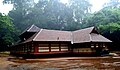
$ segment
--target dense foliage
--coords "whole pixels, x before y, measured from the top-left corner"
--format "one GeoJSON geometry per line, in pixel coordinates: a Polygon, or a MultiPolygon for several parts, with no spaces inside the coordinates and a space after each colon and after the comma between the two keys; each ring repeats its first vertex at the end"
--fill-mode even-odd
{"type": "Polygon", "coordinates": [[[88,0],[69,0],[69,4],[64,4],[62,3],[58,0],[39,0],[38,3],[34,3],[34,1],[32,0],[4,0],[4,3],[13,3],[14,7],[13,10],[10,11],[8,15],[12,18],[14,19],[13,22],[18,29],[22,31],[27,27],[32,24],[33,24],[33,23],[42,28],[54,29],[63,30],[74,30],[79,29],[81,28],[81,24],[83,19],[90,10],[91,5],[88,0]]]}
{"type": "Polygon", "coordinates": [[[92,14],[88,14],[90,15],[87,17],[86,16],[83,22],[83,28],[86,27],[93,26],[97,26],[99,30],[99,32],[109,39],[113,41],[113,44],[111,44],[111,48],[112,46],[111,50],[116,49],[116,50],[120,50],[119,46],[120,38],[120,8],[115,7],[115,8],[110,7],[106,7],[104,8],[99,11],[92,14]],[[115,48],[116,47],[118,48],[115,48]]]}
{"type": "Polygon", "coordinates": [[[16,41],[14,39],[15,35],[13,31],[14,31],[14,26],[12,22],[11,23],[11,18],[1,13],[0,14],[0,52],[2,50],[6,50],[8,46],[9,47],[12,43],[12,42],[16,41]]]}
{"type": "MultiPolygon", "coordinates": [[[[11,3],[14,5],[13,10],[10,11],[8,15],[10,17],[13,19],[12,21],[15,26],[15,28],[21,32],[22,31],[26,28],[32,24],[34,24],[42,28],[52,29],[63,30],[70,30],[70,31],[79,29],[92,26],[97,26],[101,34],[102,34],[106,37],[113,41],[114,43],[114,44],[110,46],[119,48],[120,36],[120,7],[119,9],[120,4],[119,0],[111,0],[107,3],[104,6],[104,8],[97,12],[93,13],[89,12],[91,11],[91,6],[92,6],[89,2],[89,0],[69,0],[69,3],[65,4],[61,3],[60,0],[39,0],[38,3],[35,3],[34,0],[4,0],[4,3],[11,3]]],[[[9,37],[11,37],[10,35],[9,37]]],[[[4,38],[3,36],[2,38],[4,38]]],[[[8,40],[7,42],[9,42],[8,40]]]]}

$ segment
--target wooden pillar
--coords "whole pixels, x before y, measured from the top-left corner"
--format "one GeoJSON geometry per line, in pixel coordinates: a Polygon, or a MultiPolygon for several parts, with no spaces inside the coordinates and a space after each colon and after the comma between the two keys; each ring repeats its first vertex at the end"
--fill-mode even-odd
{"type": "Polygon", "coordinates": [[[26,43],[26,49],[27,47],[26,51],[28,54],[28,43],[26,43]]]}
{"type": "Polygon", "coordinates": [[[49,43],[49,52],[51,52],[51,43],[49,43]]]}
{"type": "Polygon", "coordinates": [[[34,48],[34,53],[38,53],[39,42],[38,44],[38,42],[34,42],[32,43],[34,48]]]}
{"type": "Polygon", "coordinates": [[[71,48],[70,44],[67,44],[68,48],[68,51],[71,51],[71,48]]]}
{"type": "Polygon", "coordinates": [[[61,51],[61,43],[59,43],[59,51],[61,51]]]}
{"type": "Polygon", "coordinates": [[[25,44],[22,45],[24,49],[24,54],[25,52],[25,44]]]}

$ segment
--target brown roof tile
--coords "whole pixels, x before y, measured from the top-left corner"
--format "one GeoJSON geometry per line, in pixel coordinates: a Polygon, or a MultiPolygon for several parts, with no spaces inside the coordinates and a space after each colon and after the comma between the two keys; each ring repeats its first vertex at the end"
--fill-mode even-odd
{"type": "Polygon", "coordinates": [[[91,36],[91,40],[89,41],[94,42],[113,42],[99,34],[91,33],[90,36],[91,36]]]}
{"type": "Polygon", "coordinates": [[[37,34],[33,40],[34,41],[71,41],[71,36],[72,38],[71,34],[72,36],[71,32],[67,31],[65,31],[53,30],[41,29],[38,34],[37,34]]]}
{"type": "Polygon", "coordinates": [[[54,30],[40,29],[40,31],[35,33],[34,35],[25,41],[24,42],[24,43],[32,41],[68,41],[72,43],[77,43],[92,42],[111,42],[111,41],[101,35],[96,31],[95,32],[95,28],[94,27],[91,27],[87,28],[75,31],[71,32],[72,31],[66,31],[54,30]]]}
{"type": "Polygon", "coordinates": [[[73,42],[76,43],[89,42],[90,40],[90,36],[89,35],[92,31],[94,28],[95,27],[89,27],[91,28],[80,29],[82,30],[73,31],[73,42]]]}
{"type": "Polygon", "coordinates": [[[100,33],[96,31],[94,27],[90,27],[88,28],[87,28],[79,30],[73,32],[73,43],[78,43],[91,42],[113,42],[111,41],[99,34],[97,33],[100,33]],[[96,33],[95,34],[95,32],[96,32],[96,33]]]}

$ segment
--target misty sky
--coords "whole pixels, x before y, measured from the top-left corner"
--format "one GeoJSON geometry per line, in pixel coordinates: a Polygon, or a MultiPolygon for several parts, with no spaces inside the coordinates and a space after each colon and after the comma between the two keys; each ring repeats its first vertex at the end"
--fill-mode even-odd
{"type": "MultiPolygon", "coordinates": [[[[90,0],[90,2],[93,6],[91,9],[92,13],[93,12],[97,11],[101,9],[103,4],[109,0],[90,0]]],[[[7,14],[10,10],[12,10],[13,5],[11,4],[7,4],[3,5],[2,2],[4,0],[0,0],[0,12],[3,13],[7,14]]],[[[69,1],[67,0],[61,0],[61,2],[66,3],[69,1]]]]}

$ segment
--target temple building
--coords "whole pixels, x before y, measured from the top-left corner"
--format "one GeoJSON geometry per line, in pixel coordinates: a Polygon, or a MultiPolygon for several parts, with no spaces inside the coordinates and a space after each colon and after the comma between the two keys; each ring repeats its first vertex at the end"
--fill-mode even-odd
{"type": "Polygon", "coordinates": [[[28,28],[19,35],[21,36],[19,36],[21,40],[15,44],[11,47],[11,54],[14,55],[19,55],[23,56],[32,55],[38,56],[49,55],[53,55],[55,54],[59,56],[60,55],[68,54],[71,55],[69,54],[82,55],[89,55],[93,54],[91,55],[96,55],[100,54],[102,50],[107,49],[107,48],[112,41],[111,41],[103,36],[99,34],[99,33],[96,29],[95,27],[91,27],[87,28],[74,31],[67,31],[53,30],[43,29],[38,27],[34,25],[32,25],[32,26],[28,28]]]}

